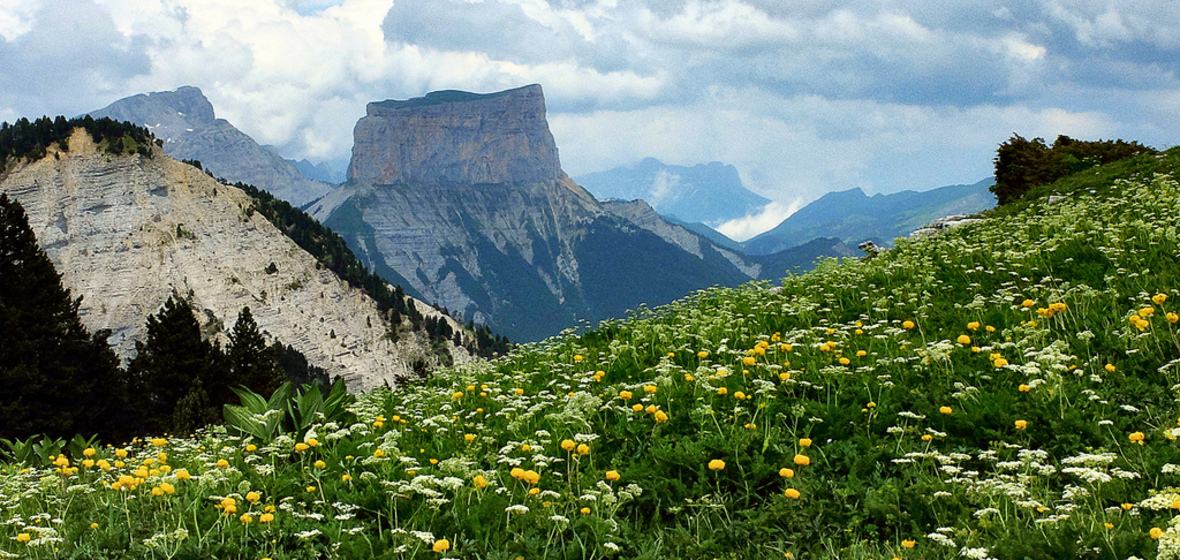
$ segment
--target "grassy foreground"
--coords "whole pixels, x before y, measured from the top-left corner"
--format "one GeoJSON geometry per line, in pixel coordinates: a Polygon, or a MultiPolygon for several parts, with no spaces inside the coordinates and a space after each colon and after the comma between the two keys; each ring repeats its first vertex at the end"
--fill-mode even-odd
{"type": "Polygon", "coordinates": [[[706,290],[670,305],[521,348],[503,359],[447,370],[419,385],[361,395],[352,425],[328,421],[269,442],[239,439],[216,427],[193,437],[151,439],[65,459],[46,469],[7,464],[0,479],[0,556],[39,558],[826,558],[1180,558],[1180,339],[1180,185],[1167,173],[1180,168],[1180,151],[1097,168],[1041,190],[1065,195],[1051,204],[1043,196],[986,220],[919,241],[899,240],[897,248],[870,261],[826,262],[813,272],[769,284],[706,290]]]}

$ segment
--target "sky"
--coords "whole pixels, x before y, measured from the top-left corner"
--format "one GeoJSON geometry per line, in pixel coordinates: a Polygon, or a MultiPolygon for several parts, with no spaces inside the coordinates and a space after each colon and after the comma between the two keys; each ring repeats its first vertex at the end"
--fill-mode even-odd
{"type": "Polygon", "coordinates": [[[202,89],[220,117],[289,158],[345,164],[352,145],[352,129],[370,101],[418,97],[443,88],[487,93],[539,82],[545,91],[549,121],[565,171],[574,176],[636,163],[648,156],[676,166],[719,161],[736,166],[746,187],[775,201],[760,213],[718,228],[739,240],[772,227],[796,209],[828,192],[858,188],[872,194],[976,182],[991,175],[995,148],[1014,133],[1026,137],[1136,140],[1161,149],[1180,143],[1180,1],[1008,0],[821,1],[805,0],[0,0],[0,120],[88,112],[130,95],[194,85],[202,89]]]}

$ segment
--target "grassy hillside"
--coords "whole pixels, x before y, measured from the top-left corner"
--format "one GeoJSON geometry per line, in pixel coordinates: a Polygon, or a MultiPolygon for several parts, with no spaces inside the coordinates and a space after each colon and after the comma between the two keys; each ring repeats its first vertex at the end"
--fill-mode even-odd
{"type": "Polygon", "coordinates": [[[353,408],[358,421],[332,420],[269,441],[248,441],[216,431],[83,453],[42,469],[10,464],[0,482],[0,550],[31,557],[128,558],[875,558],[1177,558],[1180,549],[1180,456],[1177,393],[1180,382],[1180,186],[1170,174],[1180,168],[1180,150],[1097,169],[1042,189],[1015,208],[996,210],[991,219],[918,241],[900,240],[896,248],[870,261],[825,262],[813,272],[770,283],[706,290],[673,304],[515,350],[506,358],[443,372],[418,386],[365,394],[353,408]],[[1066,198],[1049,204],[1049,192],[1066,198]]]}

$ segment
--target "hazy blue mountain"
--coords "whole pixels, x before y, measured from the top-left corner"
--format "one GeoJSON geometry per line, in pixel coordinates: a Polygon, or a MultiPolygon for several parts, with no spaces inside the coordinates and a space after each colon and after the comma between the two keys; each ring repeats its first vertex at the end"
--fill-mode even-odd
{"type": "Polygon", "coordinates": [[[869,240],[883,246],[891,246],[895,237],[904,236],[937,218],[949,215],[975,213],[995,206],[995,198],[987,188],[995,182],[992,177],[970,185],[953,185],[922,192],[906,191],[869,197],[859,188],[827,194],[796,212],[773,229],[743,243],[745,253],[753,255],[766,255],[800,245],[819,237],[836,237],[852,248],[869,240]]]}
{"type": "Polygon", "coordinates": [[[771,201],[746,189],[742,184],[736,168],[719,162],[700,164],[691,167],[667,165],[654,158],[647,158],[633,166],[616,168],[577,177],[573,179],[600,199],[644,200],[661,214],[688,223],[700,222],[718,224],[725,221],[743,217],[759,209],[771,201]]]}

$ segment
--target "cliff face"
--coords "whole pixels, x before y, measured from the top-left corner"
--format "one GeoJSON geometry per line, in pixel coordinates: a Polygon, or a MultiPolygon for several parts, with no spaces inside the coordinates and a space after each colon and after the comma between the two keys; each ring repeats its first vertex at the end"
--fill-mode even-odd
{"type": "Polygon", "coordinates": [[[553,182],[561,176],[557,147],[547,125],[543,93],[539,84],[520,88],[486,95],[451,91],[435,92],[418,99],[369,103],[365,117],[358,122],[354,131],[355,141],[347,178],[376,184],[411,183],[476,184],[553,182]]]}
{"type": "Polygon", "coordinates": [[[545,117],[544,99],[539,85],[494,94],[436,93],[417,99],[373,103],[357,125],[349,181],[308,208],[314,217],[348,240],[350,247],[372,270],[428,301],[436,302],[518,341],[542,339],[578,323],[619,316],[641,304],[658,305],[714,284],[737,284],[756,276],[760,267],[678,226],[665,222],[646,204],[603,205],[564,174],[545,117]]]}
{"type": "Polygon", "coordinates": [[[129,121],[147,128],[163,141],[165,152],[177,159],[199,160],[204,168],[229,181],[251,184],[299,207],[326,194],[332,187],[326,183],[309,180],[294,165],[261,146],[226,120],[216,118],[213,106],[197,87],[186,86],[173,91],[142,94],[122,99],[89,114],[95,118],[106,117],[121,121],[129,121]]]}
{"type": "MultiPolygon", "coordinates": [[[[252,199],[240,190],[220,184],[198,170],[153,149],[153,156],[114,156],[97,150],[88,134],[78,130],[69,140],[69,152],[59,153],[54,147],[46,158],[14,168],[0,178],[0,189],[25,207],[38,239],[74,295],[82,295],[81,318],[89,330],[112,329],[111,343],[124,359],[134,354],[134,341],[143,339],[146,316],[156,313],[172,292],[189,298],[206,330],[223,336],[232,326],[241,307],[249,306],[261,330],[304,353],[312,364],[325,368],[332,377],[343,376],[352,390],[397,383],[412,372],[414,362],[437,362],[424,335],[403,336],[395,345],[385,337],[386,330],[373,299],[317,266],[317,261],[251,208],[252,199]],[[272,262],[277,272],[266,272],[272,262]]],[[[456,361],[468,360],[467,351],[446,345],[456,361]]],[[[425,315],[438,315],[430,307],[418,304],[425,315]]]]}

